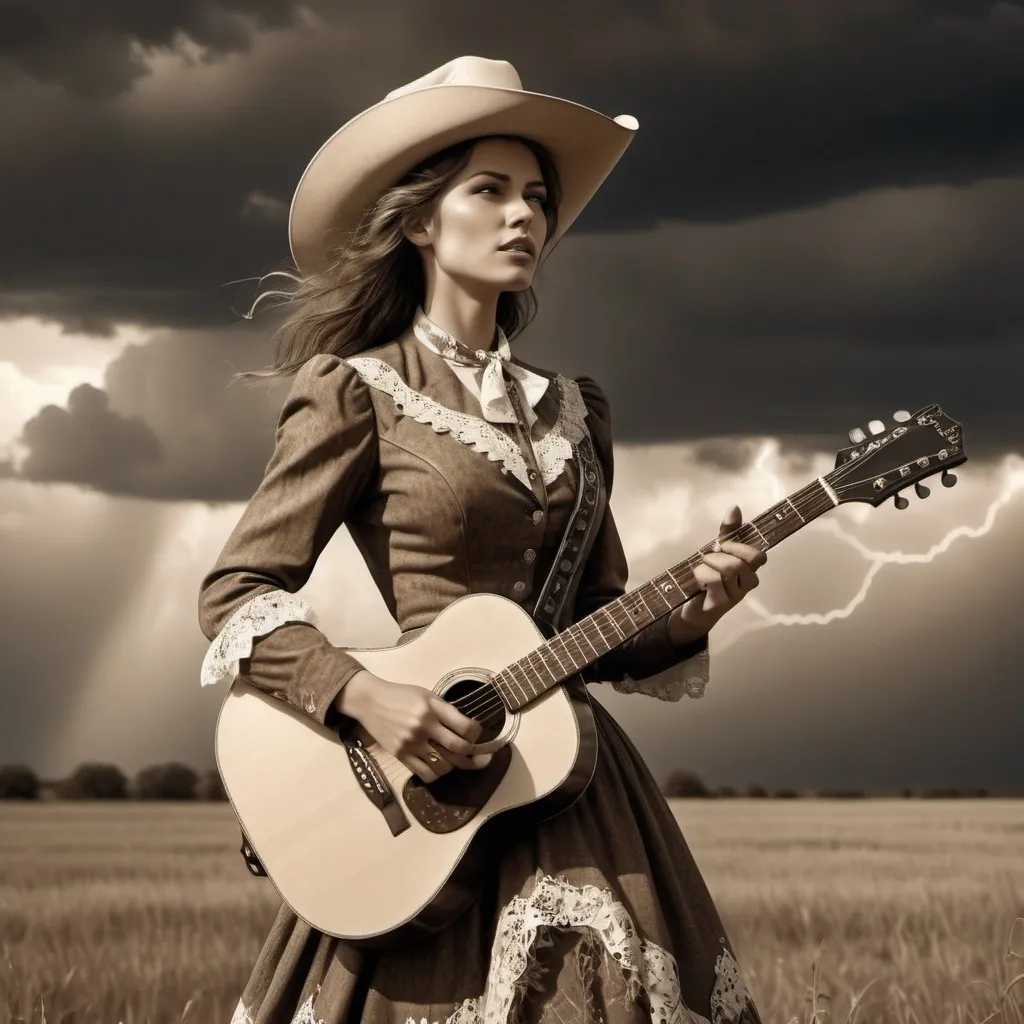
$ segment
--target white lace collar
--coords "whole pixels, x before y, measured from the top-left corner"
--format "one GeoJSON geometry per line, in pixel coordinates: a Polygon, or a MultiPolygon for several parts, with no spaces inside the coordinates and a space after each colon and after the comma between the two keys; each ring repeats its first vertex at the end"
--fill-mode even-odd
{"type": "MultiPolygon", "coordinates": [[[[368,357],[349,357],[346,361],[369,386],[390,396],[399,412],[431,427],[436,433],[446,433],[492,461],[501,461],[503,472],[510,473],[532,492],[527,473],[527,463],[516,441],[503,431],[481,417],[447,408],[431,397],[411,389],[394,368],[382,360],[368,357]]],[[[558,419],[544,436],[532,446],[545,486],[554,481],[563,471],[565,462],[572,457],[572,445],[580,441],[586,432],[585,419],[587,411],[576,381],[556,375],[555,382],[559,392],[558,419]]]]}

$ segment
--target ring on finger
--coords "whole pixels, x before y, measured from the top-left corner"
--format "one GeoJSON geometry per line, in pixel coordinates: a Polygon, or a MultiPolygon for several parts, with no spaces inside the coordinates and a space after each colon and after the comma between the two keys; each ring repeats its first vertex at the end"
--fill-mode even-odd
{"type": "Polygon", "coordinates": [[[447,759],[435,748],[433,743],[428,743],[429,749],[425,759],[432,767],[436,767],[442,765],[447,759]]]}

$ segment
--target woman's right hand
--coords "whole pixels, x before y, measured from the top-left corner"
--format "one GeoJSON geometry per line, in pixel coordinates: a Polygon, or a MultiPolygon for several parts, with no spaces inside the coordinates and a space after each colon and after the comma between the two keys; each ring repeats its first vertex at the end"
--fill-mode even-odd
{"type": "Polygon", "coordinates": [[[481,769],[491,761],[491,754],[474,754],[474,742],[483,729],[480,723],[462,713],[453,705],[423,687],[390,682],[364,669],[356,673],[342,689],[336,701],[338,709],[358,721],[374,740],[426,783],[433,782],[453,768],[481,769]],[[426,759],[433,751],[442,759],[432,764],[426,759]]]}

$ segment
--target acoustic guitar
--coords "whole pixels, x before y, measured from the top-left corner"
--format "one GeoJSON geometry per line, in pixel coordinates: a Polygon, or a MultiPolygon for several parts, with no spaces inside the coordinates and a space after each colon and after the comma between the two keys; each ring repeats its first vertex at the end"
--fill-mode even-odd
{"type": "MultiPolygon", "coordinates": [[[[487,856],[486,823],[528,814],[533,823],[558,814],[580,797],[592,777],[597,755],[596,728],[581,671],[626,640],[703,589],[692,573],[703,553],[717,548],[718,540],[547,640],[523,607],[497,594],[472,594],[452,602],[416,638],[392,648],[345,649],[371,672],[390,681],[428,688],[483,725],[477,748],[494,756],[481,770],[455,769],[427,785],[361,729],[334,731],[236,677],[224,699],[216,725],[215,746],[219,772],[244,835],[284,902],[315,929],[370,949],[401,945],[447,926],[475,900],[487,856]]],[[[892,495],[897,509],[909,503],[899,492],[913,483],[919,498],[929,494],[921,480],[941,471],[944,486],[956,483],[950,468],[965,462],[960,426],[932,404],[912,415],[897,411],[891,431],[878,420],[869,424],[872,440],[859,427],[849,432],[853,445],[838,451],[835,467],[737,528],[730,537],[768,550],[832,508],[850,501],[879,505],[892,495]]]]}

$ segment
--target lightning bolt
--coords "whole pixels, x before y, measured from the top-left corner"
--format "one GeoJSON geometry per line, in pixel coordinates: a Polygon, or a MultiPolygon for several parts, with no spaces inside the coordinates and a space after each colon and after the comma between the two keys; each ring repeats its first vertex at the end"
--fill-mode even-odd
{"type": "MultiPolygon", "coordinates": [[[[873,582],[883,566],[890,564],[902,565],[927,563],[949,550],[953,543],[962,538],[976,539],[990,532],[999,514],[1024,487],[1024,462],[1015,454],[1007,458],[1002,470],[1002,485],[999,495],[989,504],[981,526],[960,525],[952,529],[940,540],[923,553],[873,550],[846,530],[836,519],[817,520],[812,525],[830,532],[857,551],[869,564],[858,591],[844,606],[821,613],[799,613],[787,614],[770,612],[753,594],[744,599],[744,603],[757,617],[756,621],[739,624],[718,646],[719,651],[726,649],[747,633],[775,626],[826,625],[838,619],[848,618],[866,599],[873,582]]],[[[762,446],[755,463],[755,468],[769,478],[773,492],[773,503],[781,500],[787,493],[777,476],[768,466],[769,460],[778,454],[778,443],[769,440],[762,446]]]]}

